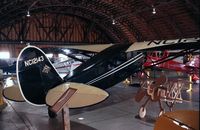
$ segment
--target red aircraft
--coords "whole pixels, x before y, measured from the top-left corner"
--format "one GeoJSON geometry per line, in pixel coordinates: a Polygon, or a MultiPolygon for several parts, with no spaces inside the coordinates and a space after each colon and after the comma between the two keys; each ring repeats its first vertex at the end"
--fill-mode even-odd
{"type": "Polygon", "coordinates": [[[169,60],[165,62],[164,61],[163,59],[170,56],[169,51],[165,51],[161,52],[157,51],[152,51],[154,52],[148,52],[147,55],[147,59],[145,63],[144,64],[145,67],[148,67],[153,66],[157,68],[163,69],[167,69],[176,71],[180,72],[184,72],[192,75],[192,81],[197,82],[199,82],[199,77],[197,76],[199,73],[199,68],[200,70],[199,63],[199,55],[194,56],[189,58],[191,60],[187,61],[189,62],[183,63],[183,60],[177,59],[169,60]],[[159,63],[159,64],[156,63],[160,62],[159,63]]]}

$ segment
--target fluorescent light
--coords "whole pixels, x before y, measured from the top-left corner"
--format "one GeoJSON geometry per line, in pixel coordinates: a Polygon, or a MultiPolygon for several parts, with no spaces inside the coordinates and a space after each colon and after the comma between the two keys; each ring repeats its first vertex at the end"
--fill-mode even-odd
{"type": "Polygon", "coordinates": [[[0,52],[0,59],[9,59],[10,57],[10,53],[8,52],[0,52]]]}

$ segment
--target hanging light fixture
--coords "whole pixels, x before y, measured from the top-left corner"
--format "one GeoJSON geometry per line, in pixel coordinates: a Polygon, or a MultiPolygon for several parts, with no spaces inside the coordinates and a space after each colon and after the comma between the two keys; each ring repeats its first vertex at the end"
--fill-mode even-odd
{"type": "Polygon", "coordinates": [[[113,25],[117,24],[116,23],[115,19],[113,19],[112,22],[113,25]]]}
{"type": "Polygon", "coordinates": [[[30,13],[31,12],[27,11],[27,15],[25,16],[30,17],[30,13]]]}
{"type": "Polygon", "coordinates": [[[154,7],[152,13],[155,14],[156,14],[156,9],[154,7]]]}
{"type": "Polygon", "coordinates": [[[29,10],[32,10],[30,9],[40,1],[38,0],[36,0],[28,7],[26,16],[29,17],[31,16],[29,10]]]}
{"type": "Polygon", "coordinates": [[[152,5],[153,11],[152,9],[152,14],[156,14],[156,8],[153,6],[152,5]]]}

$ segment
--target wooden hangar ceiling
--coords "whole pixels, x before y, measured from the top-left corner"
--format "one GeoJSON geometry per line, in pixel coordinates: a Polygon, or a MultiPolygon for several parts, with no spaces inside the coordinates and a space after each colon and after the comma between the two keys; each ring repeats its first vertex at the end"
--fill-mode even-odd
{"type": "Polygon", "coordinates": [[[0,0],[0,44],[17,44],[30,42],[37,44],[63,44],[81,44],[88,43],[92,44],[95,43],[99,44],[104,43],[131,43],[137,41],[142,41],[158,39],[168,39],[199,36],[199,0],[0,0]],[[26,16],[29,12],[30,16],[26,16]]]}

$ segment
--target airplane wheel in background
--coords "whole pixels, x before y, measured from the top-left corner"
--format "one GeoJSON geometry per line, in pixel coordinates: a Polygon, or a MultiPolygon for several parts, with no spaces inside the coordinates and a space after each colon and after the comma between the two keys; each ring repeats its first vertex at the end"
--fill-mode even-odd
{"type": "Polygon", "coordinates": [[[50,118],[54,118],[58,115],[56,113],[52,111],[48,108],[48,114],[50,118]]]}
{"type": "Polygon", "coordinates": [[[158,116],[160,117],[161,115],[165,113],[165,111],[166,110],[162,109],[159,114],[158,116]]]}
{"type": "Polygon", "coordinates": [[[139,111],[139,116],[140,118],[144,118],[146,114],[146,108],[145,107],[141,107],[139,111]]]}

